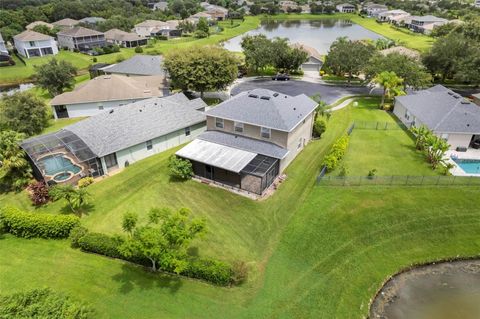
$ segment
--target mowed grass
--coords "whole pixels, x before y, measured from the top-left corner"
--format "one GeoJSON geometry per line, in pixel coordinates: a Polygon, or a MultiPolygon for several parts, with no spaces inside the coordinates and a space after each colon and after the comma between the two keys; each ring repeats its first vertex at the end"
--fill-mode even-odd
{"type": "MultiPolygon", "coordinates": [[[[143,269],[121,261],[84,253],[69,248],[68,241],[18,239],[8,235],[0,240],[0,291],[6,293],[39,287],[49,286],[92,304],[102,318],[358,318],[367,315],[369,301],[387,277],[412,263],[428,261],[460,255],[467,256],[478,254],[480,246],[480,201],[477,188],[355,187],[316,187],[314,182],[324,155],[337,137],[344,133],[356,112],[349,107],[334,113],[323,138],[308,145],[287,170],[288,178],[271,198],[257,202],[196,182],[177,183],[169,180],[166,171],[166,160],[174,150],[135,163],[124,171],[91,186],[94,207],[81,221],[92,230],[113,233],[120,231],[121,215],[127,211],[138,212],[143,220],[148,209],[155,206],[190,207],[194,215],[206,218],[209,232],[202,243],[193,243],[199,254],[228,261],[242,260],[248,263],[250,270],[248,283],[236,288],[220,288],[198,281],[147,272],[143,269]]],[[[0,194],[0,205],[15,205],[27,210],[34,210],[24,192],[16,194],[0,194]]],[[[64,203],[54,203],[35,211],[58,213],[62,211],[64,203]]],[[[357,109],[368,116],[370,110],[357,109]]]]}
{"type": "Polygon", "coordinates": [[[338,175],[341,166],[345,166],[349,176],[367,176],[370,170],[377,169],[376,175],[382,176],[401,175],[399,176],[415,175],[419,176],[438,175],[438,170],[432,170],[431,166],[425,160],[424,154],[416,150],[412,136],[398,124],[394,115],[385,111],[379,109],[379,98],[363,98],[358,100],[358,107],[352,107],[352,120],[358,123],[358,128],[354,129],[350,137],[349,145],[345,156],[338,168],[330,175],[334,176],[338,175]],[[369,122],[368,129],[361,128],[363,121],[369,122]],[[386,126],[392,129],[387,130],[381,129],[386,126]],[[378,129],[374,129],[377,127],[374,122],[379,122],[378,129]]]}

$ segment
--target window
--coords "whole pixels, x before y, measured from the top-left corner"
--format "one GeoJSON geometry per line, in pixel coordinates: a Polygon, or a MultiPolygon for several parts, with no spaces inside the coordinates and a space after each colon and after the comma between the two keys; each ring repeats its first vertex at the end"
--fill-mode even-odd
{"type": "Polygon", "coordinates": [[[105,107],[101,104],[99,104],[98,107],[99,110],[103,110],[104,108],[105,107]]]}
{"type": "Polygon", "coordinates": [[[105,164],[107,168],[108,169],[114,167],[118,165],[116,154],[115,152],[104,157],[105,164]]]}
{"type": "Polygon", "coordinates": [[[218,128],[222,128],[223,130],[224,126],[224,120],[221,118],[216,118],[215,121],[215,126],[218,128]]]}
{"type": "Polygon", "coordinates": [[[234,131],[239,133],[243,133],[244,129],[244,124],[240,122],[234,122],[234,131]]]}
{"type": "Polygon", "coordinates": [[[191,134],[190,127],[186,127],[184,130],[185,132],[185,136],[189,136],[191,134]]]}
{"type": "Polygon", "coordinates": [[[271,129],[269,128],[261,127],[261,137],[269,139],[271,134],[271,129]]]}
{"type": "Polygon", "coordinates": [[[36,46],[35,45],[35,42],[33,41],[29,41],[29,45],[32,47],[36,46]]]}
{"type": "Polygon", "coordinates": [[[153,147],[152,140],[148,140],[147,142],[146,140],[146,146],[147,150],[151,150],[153,147]]]}
{"type": "Polygon", "coordinates": [[[300,149],[302,147],[302,143],[303,139],[301,138],[299,138],[297,149],[300,149]]]}

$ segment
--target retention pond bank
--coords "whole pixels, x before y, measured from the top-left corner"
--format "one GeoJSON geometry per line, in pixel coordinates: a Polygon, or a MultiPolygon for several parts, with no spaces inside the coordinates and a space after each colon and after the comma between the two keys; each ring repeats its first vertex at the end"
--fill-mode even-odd
{"type": "Polygon", "coordinates": [[[480,319],[480,260],[465,260],[463,261],[445,262],[422,266],[398,274],[387,281],[374,300],[370,310],[370,318],[395,319],[405,318],[414,319],[480,319]]]}

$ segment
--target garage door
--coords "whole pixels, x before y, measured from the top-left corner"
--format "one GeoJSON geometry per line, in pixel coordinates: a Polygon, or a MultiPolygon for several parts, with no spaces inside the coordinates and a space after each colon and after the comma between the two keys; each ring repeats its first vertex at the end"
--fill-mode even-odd
{"type": "Polygon", "coordinates": [[[318,64],[309,64],[305,63],[307,64],[302,64],[302,70],[305,71],[317,71],[317,73],[320,69],[320,65],[318,64]]]}

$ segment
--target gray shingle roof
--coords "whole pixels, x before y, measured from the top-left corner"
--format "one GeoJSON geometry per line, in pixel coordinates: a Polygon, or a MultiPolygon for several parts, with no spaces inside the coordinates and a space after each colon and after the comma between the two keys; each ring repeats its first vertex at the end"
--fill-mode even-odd
{"type": "Polygon", "coordinates": [[[197,138],[214,143],[219,144],[230,147],[271,157],[279,159],[283,159],[287,155],[289,151],[275,144],[268,142],[254,139],[238,135],[216,131],[206,131],[197,138]]]}
{"type": "Polygon", "coordinates": [[[129,59],[113,65],[103,68],[103,72],[104,71],[108,73],[119,74],[146,75],[165,75],[165,72],[162,67],[162,57],[160,56],[140,55],[136,55],[129,59]]]}
{"type": "Polygon", "coordinates": [[[73,37],[97,36],[104,35],[103,33],[98,31],[78,26],[70,29],[66,29],[59,32],[58,35],[68,36],[73,37]]]}
{"type": "Polygon", "coordinates": [[[13,37],[15,40],[28,42],[26,41],[43,41],[53,39],[52,37],[32,30],[26,30],[21,33],[16,35],[13,37]]]}
{"type": "Polygon", "coordinates": [[[0,33],[0,43],[3,42],[4,42],[2,35],[0,33]]]}
{"type": "Polygon", "coordinates": [[[317,103],[313,100],[303,94],[294,97],[269,90],[263,89],[255,89],[251,91],[243,92],[220,104],[214,108],[206,112],[207,115],[236,121],[270,128],[282,131],[290,132],[292,130],[310,114],[315,110],[317,103]]]}
{"type": "Polygon", "coordinates": [[[445,133],[455,133],[480,134],[480,107],[468,101],[459,95],[441,85],[437,85],[429,89],[420,91],[414,94],[404,96],[400,96],[396,98],[406,109],[430,129],[436,132],[445,133]]]}
{"type": "Polygon", "coordinates": [[[192,102],[181,103],[177,103],[184,98],[174,95],[169,97],[159,98],[153,98],[125,105],[113,111],[107,111],[76,123],[66,127],[64,129],[72,132],[82,139],[97,156],[101,157],[170,133],[180,129],[206,121],[205,115],[201,112],[197,111],[189,105],[192,102]]]}
{"type": "Polygon", "coordinates": [[[100,17],[86,17],[80,20],[79,21],[79,22],[92,24],[96,24],[100,22],[104,22],[105,20],[104,18],[100,17]]]}

